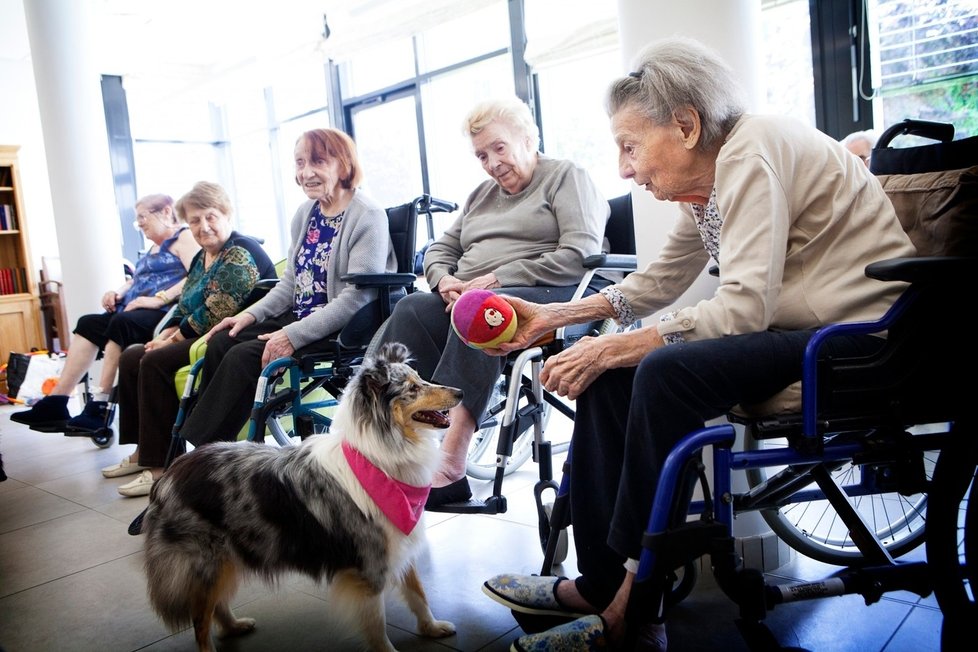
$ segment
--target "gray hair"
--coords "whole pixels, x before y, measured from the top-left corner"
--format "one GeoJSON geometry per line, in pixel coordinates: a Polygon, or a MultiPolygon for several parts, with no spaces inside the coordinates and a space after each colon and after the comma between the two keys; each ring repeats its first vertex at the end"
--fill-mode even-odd
{"type": "Polygon", "coordinates": [[[643,49],[636,59],[635,71],[611,83],[607,94],[606,108],[610,117],[629,105],[655,124],[664,125],[671,121],[676,110],[691,106],[699,113],[702,133],[698,148],[709,149],[726,135],[746,110],[741,88],[732,71],[717,53],[693,39],[675,37],[658,41],[643,49]]]}
{"type": "Polygon", "coordinates": [[[508,125],[524,136],[530,139],[536,149],[539,149],[540,137],[539,129],[527,104],[515,97],[486,100],[479,103],[468,113],[463,122],[463,133],[470,137],[477,135],[488,125],[493,122],[500,122],[508,125]]]}

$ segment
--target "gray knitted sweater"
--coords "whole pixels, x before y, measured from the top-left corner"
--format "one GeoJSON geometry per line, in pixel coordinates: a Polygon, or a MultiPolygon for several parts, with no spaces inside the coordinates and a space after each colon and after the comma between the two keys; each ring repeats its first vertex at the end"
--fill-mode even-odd
{"type": "Polygon", "coordinates": [[[450,228],[428,248],[424,261],[425,274],[430,287],[435,288],[442,277],[449,274],[464,282],[492,271],[502,286],[565,286],[575,284],[584,275],[583,258],[599,252],[610,207],[584,169],[569,161],[553,159],[541,155],[530,183],[522,192],[510,195],[493,179],[483,182],[469,196],[461,214],[450,228]]]}

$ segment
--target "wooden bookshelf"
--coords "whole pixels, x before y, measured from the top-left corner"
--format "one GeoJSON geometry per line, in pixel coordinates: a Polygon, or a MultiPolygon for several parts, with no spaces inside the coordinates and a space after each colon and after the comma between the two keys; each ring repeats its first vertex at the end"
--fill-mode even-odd
{"type": "Polygon", "coordinates": [[[43,347],[44,343],[40,320],[40,310],[30,251],[26,219],[23,208],[18,162],[18,146],[0,145],[0,361],[6,362],[10,351],[27,352],[33,347],[43,347]]]}

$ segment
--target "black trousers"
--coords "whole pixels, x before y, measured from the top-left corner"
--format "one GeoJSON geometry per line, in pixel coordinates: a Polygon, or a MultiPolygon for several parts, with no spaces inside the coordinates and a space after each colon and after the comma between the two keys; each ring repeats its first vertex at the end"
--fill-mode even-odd
{"type": "MultiPolygon", "coordinates": [[[[572,453],[570,487],[571,515],[580,576],[576,581],[579,592],[594,606],[602,609],[610,603],[625,576],[624,560],[638,559],[660,472],[670,450],[688,433],[703,427],[707,421],[724,415],[736,404],[761,402],[801,378],[804,350],[814,331],[768,331],[672,345],[651,352],[634,368],[611,369],[597,378],[577,400],[572,453]]],[[[834,338],[824,352],[838,355],[865,354],[878,349],[883,340],[866,335],[834,338]]],[[[654,616],[654,605],[640,611],[654,616]]]]}
{"type": "MultiPolygon", "coordinates": [[[[294,314],[290,311],[282,315],[248,326],[232,338],[227,329],[215,333],[208,342],[201,374],[200,386],[197,398],[180,432],[181,436],[195,446],[216,441],[233,441],[250,416],[260,373],[262,369],[261,360],[266,341],[256,339],[259,335],[272,333],[295,321],[294,314]]],[[[329,351],[329,336],[296,350],[294,355],[298,356],[329,351]]]]}

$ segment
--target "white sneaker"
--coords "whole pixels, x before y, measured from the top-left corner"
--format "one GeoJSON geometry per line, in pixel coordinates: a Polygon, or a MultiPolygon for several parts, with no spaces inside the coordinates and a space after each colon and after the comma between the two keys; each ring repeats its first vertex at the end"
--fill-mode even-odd
{"type": "Polygon", "coordinates": [[[121,495],[129,497],[148,496],[155,481],[151,470],[143,470],[137,478],[127,483],[120,486],[118,490],[121,495]]]}
{"type": "Polygon", "coordinates": [[[105,478],[111,478],[120,477],[133,474],[138,473],[150,467],[144,467],[130,461],[127,455],[120,463],[106,467],[101,470],[102,474],[105,478]]]}

